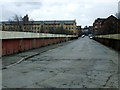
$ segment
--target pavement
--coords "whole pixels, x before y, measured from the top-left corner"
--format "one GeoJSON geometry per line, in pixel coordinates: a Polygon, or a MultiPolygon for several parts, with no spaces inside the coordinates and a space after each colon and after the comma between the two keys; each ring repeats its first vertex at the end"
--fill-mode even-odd
{"type": "Polygon", "coordinates": [[[25,58],[26,57],[30,57],[28,56],[34,55],[38,53],[40,54],[47,51],[61,46],[66,45],[69,43],[71,43],[71,41],[67,41],[69,42],[62,42],[60,43],[47,46],[38,48],[37,49],[33,49],[22,52],[16,53],[11,55],[7,55],[2,57],[2,67],[5,68],[3,67],[8,66],[20,61],[20,60],[25,58]]]}
{"type": "MultiPolygon", "coordinates": [[[[59,45],[54,48],[50,49],[45,52],[44,52],[39,55],[29,58],[26,60],[18,64],[12,66],[6,69],[3,69],[2,73],[3,77],[2,83],[3,88],[118,88],[118,59],[118,52],[111,49],[87,37],[83,37],[85,38],[80,38],[76,40],[70,41],[59,45]]],[[[21,58],[23,56],[31,54],[31,53],[40,52],[40,51],[41,50],[37,49],[35,51],[20,53],[15,55],[3,57],[3,62],[4,66],[7,61],[10,62],[13,58],[17,60],[21,58]]]]}

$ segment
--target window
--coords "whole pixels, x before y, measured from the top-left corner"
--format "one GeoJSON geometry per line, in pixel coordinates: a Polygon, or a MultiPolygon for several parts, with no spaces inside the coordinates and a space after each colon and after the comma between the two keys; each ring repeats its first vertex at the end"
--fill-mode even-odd
{"type": "Polygon", "coordinates": [[[72,28],[73,30],[73,27],[72,28]]]}
{"type": "Polygon", "coordinates": [[[116,22],[112,21],[112,25],[113,24],[116,22]]]}
{"type": "Polygon", "coordinates": [[[98,28],[96,25],[95,28],[98,28]]]}
{"type": "Polygon", "coordinates": [[[67,30],[67,27],[66,28],[67,30]]]}

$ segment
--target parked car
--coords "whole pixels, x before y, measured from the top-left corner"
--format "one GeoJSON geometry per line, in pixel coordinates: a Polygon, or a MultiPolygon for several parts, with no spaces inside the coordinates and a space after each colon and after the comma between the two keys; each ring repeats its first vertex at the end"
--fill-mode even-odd
{"type": "Polygon", "coordinates": [[[82,38],[86,36],[84,35],[82,35],[82,38]]]}
{"type": "Polygon", "coordinates": [[[92,39],[93,38],[93,34],[89,34],[89,38],[92,39]]]}
{"type": "Polygon", "coordinates": [[[94,37],[92,36],[88,37],[91,39],[94,37]]]}

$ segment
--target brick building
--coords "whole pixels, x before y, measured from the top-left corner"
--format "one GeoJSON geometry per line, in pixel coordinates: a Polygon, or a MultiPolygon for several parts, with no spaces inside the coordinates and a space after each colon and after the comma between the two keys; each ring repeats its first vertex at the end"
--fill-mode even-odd
{"type": "Polygon", "coordinates": [[[93,34],[97,34],[98,30],[99,32],[102,26],[102,24],[105,19],[106,18],[98,18],[94,21],[93,26],[93,34]]]}
{"type": "Polygon", "coordinates": [[[82,30],[81,26],[77,26],[77,30],[79,38],[82,34],[82,30]]]}
{"type": "Polygon", "coordinates": [[[89,26],[88,33],[89,34],[93,34],[93,26],[89,26]]]}
{"type": "Polygon", "coordinates": [[[120,20],[119,20],[115,17],[112,15],[110,16],[105,20],[104,21],[102,24],[102,25],[101,29],[100,34],[120,34],[120,20]]]}

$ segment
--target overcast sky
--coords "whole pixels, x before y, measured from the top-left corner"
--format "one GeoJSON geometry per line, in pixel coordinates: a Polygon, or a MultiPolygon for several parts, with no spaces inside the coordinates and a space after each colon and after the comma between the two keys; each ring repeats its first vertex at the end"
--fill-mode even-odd
{"type": "Polygon", "coordinates": [[[39,21],[40,20],[72,20],[76,19],[77,23],[77,25],[82,25],[82,27],[92,25],[95,19],[100,17],[101,18],[106,18],[111,15],[116,15],[114,14],[118,12],[118,1],[120,0],[31,0],[33,1],[27,0],[9,0],[9,3],[8,0],[0,0],[0,6],[2,18],[0,18],[0,20],[7,20],[13,18],[14,15],[16,14],[23,17],[24,15],[28,14],[29,18],[35,20],[39,21]]]}

